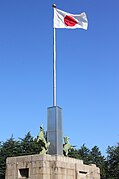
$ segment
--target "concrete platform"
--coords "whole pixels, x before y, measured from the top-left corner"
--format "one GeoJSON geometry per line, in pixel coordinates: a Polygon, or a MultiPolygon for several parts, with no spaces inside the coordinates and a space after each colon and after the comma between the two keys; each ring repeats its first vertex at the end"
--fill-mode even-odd
{"type": "Polygon", "coordinates": [[[82,160],[75,159],[67,157],[56,155],[29,155],[27,156],[11,157],[7,158],[6,163],[6,175],[5,179],[51,179],[100,179],[100,171],[98,167],[95,167],[97,166],[93,164],[91,165],[85,165],[82,160]]]}

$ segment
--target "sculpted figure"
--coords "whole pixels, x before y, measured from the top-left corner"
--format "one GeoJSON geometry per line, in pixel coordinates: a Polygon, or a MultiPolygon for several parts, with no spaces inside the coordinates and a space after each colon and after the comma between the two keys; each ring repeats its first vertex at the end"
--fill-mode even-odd
{"type": "Polygon", "coordinates": [[[65,136],[67,137],[64,137],[64,143],[63,148],[63,152],[65,156],[68,156],[69,151],[72,149],[73,149],[73,147],[69,142],[69,137],[65,136]]]}
{"type": "Polygon", "coordinates": [[[49,142],[47,143],[45,138],[45,134],[44,130],[42,126],[40,126],[40,131],[37,137],[37,142],[41,141],[42,143],[42,147],[41,145],[42,152],[41,150],[40,154],[46,154],[48,150],[48,148],[50,144],[49,142]]]}

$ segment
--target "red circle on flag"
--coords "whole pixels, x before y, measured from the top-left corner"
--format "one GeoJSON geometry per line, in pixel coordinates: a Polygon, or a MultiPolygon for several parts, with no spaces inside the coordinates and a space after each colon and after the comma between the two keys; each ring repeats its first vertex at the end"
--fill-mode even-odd
{"type": "Polygon", "coordinates": [[[64,19],[64,23],[68,26],[74,27],[72,26],[74,26],[78,23],[72,16],[66,15],[64,19]]]}

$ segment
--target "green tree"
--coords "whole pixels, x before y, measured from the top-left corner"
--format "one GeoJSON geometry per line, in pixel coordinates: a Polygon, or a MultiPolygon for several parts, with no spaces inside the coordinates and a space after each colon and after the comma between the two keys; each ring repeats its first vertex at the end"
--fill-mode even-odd
{"type": "Polygon", "coordinates": [[[34,139],[31,135],[29,131],[22,140],[22,138],[19,138],[20,142],[19,140],[20,144],[20,151],[21,149],[20,155],[27,155],[38,154],[41,150],[41,144],[40,140],[37,144],[37,139],[34,139]]]}
{"type": "Polygon", "coordinates": [[[102,156],[101,151],[100,153],[99,147],[95,146],[91,149],[90,154],[90,160],[91,158],[90,163],[95,164],[96,164],[96,166],[100,168],[101,179],[106,179],[106,160],[104,156],[102,156]]]}
{"type": "Polygon", "coordinates": [[[108,166],[107,173],[107,178],[110,179],[118,179],[119,177],[119,144],[118,142],[117,146],[113,146],[111,147],[109,146],[107,150],[107,155],[108,153],[107,158],[107,168],[108,166]]]}
{"type": "Polygon", "coordinates": [[[4,179],[5,177],[6,160],[7,157],[11,157],[19,155],[19,147],[20,145],[18,141],[14,141],[16,140],[13,138],[13,136],[5,142],[1,142],[0,145],[0,179],[4,179]]]}
{"type": "Polygon", "coordinates": [[[27,155],[38,154],[41,150],[41,142],[37,143],[37,140],[32,137],[29,131],[22,140],[22,137],[21,139],[20,137],[18,141],[16,141],[13,137],[13,136],[5,142],[0,142],[0,179],[5,179],[6,160],[7,157],[12,157],[16,156],[27,155]]]}
{"type": "Polygon", "coordinates": [[[96,164],[96,166],[100,168],[101,178],[102,179],[107,179],[106,176],[106,162],[105,157],[101,155],[101,152],[100,152],[98,147],[96,146],[94,146],[91,150],[88,148],[83,144],[80,149],[76,150],[78,149],[72,149],[70,153],[69,154],[70,157],[76,158],[82,160],[84,160],[82,161],[86,164],[96,164]]]}
{"type": "Polygon", "coordinates": [[[70,157],[74,158],[79,159],[79,157],[78,150],[76,149],[71,149],[71,150],[68,155],[70,157]]]}
{"type": "Polygon", "coordinates": [[[91,159],[90,154],[90,149],[85,146],[85,144],[83,144],[80,149],[78,149],[79,158],[81,161],[82,159],[85,164],[90,164],[91,159]]]}
{"type": "Polygon", "coordinates": [[[91,161],[90,154],[90,150],[84,145],[86,144],[83,144],[80,149],[73,149],[69,152],[68,156],[74,158],[78,159],[83,160],[84,163],[86,164],[90,164],[90,159],[91,161]]]}

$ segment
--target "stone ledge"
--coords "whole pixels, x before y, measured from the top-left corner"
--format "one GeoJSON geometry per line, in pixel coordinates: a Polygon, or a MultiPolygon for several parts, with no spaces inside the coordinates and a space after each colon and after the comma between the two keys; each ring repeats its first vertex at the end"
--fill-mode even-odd
{"type": "Polygon", "coordinates": [[[82,160],[80,160],[72,158],[56,155],[27,155],[29,156],[25,156],[11,157],[7,158],[6,163],[7,167],[6,172],[6,178],[4,179],[22,179],[26,178],[30,179],[39,179],[37,178],[44,179],[67,179],[65,178],[72,179],[82,179],[80,178],[87,179],[91,179],[89,178],[93,177],[93,179],[100,179],[100,169],[93,164],[89,165],[85,165],[82,160]],[[27,175],[25,172],[26,169],[27,173],[27,175]]]}

